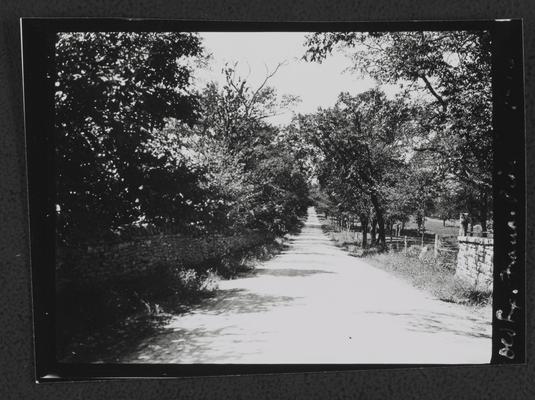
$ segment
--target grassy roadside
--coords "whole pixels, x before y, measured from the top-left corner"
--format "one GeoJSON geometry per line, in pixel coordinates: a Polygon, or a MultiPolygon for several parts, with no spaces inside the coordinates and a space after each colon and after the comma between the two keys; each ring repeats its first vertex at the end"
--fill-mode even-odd
{"type": "Polygon", "coordinates": [[[416,287],[430,293],[440,300],[444,301],[473,306],[485,306],[491,303],[491,292],[486,292],[474,289],[473,287],[458,279],[454,276],[454,272],[439,262],[420,260],[416,255],[416,257],[398,252],[390,252],[365,256],[365,260],[374,266],[390,273],[409,282],[416,287]]]}
{"type": "Polygon", "coordinates": [[[337,245],[353,255],[362,257],[367,262],[376,267],[392,274],[431,294],[435,297],[443,301],[477,307],[484,307],[491,303],[492,292],[477,290],[471,286],[455,277],[455,265],[451,258],[440,258],[436,259],[429,257],[419,258],[420,246],[411,246],[406,253],[399,251],[391,251],[380,253],[374,248],[363,251],[359,244],[354,242],[351,235],[346,232],[339,232],[333,231],[327,226],[323,226],[323,230],[337,245]]]}

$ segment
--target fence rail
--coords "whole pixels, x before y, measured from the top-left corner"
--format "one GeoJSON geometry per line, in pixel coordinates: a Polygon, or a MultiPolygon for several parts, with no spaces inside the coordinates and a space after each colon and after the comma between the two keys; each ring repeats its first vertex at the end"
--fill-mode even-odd
{"type": "MultiPolygon", "coordinates": [[[[400,250],[406,251],[409,247],[414,245],[431,247],[429,248],[433,250],[435,258],[442,252],[452,254],[458,252],[458,239],[457,235],[445,234],[447,235],[434,234],[431,238],[429,232],[427,235],[417,237],[402,235],[404,236],[386,235],[386,243],[390,248],[394,248],[399,251],[400,250]]],[[[358,243],[362,242],[362,232],[358,231],[344,230],[337,232],[342,235],[342,239],[347,243],[358,243]]]]}
{"type": "MultiPolygon", "coordinates": [[[[422,246],[427,246],[429,250],[433,250],[434,258],[438,257],[441,253],[450,257],[457,254],[459,249],[458,238],[460,234],[425,232],[417,236],[400,235],[399,229],[396,236],[393,230],[390,235],[387,232],[386,239],[387,246],[400,250],[407,251],[408,247],[415,245],[422,246]]],[[[323,217],[326,221],[330,223],[331,228],[341,234],[343,240],[347,243],[355,244],[362,241],[362,233],[355,223],[355,219],[347,219],[346,223],[335,223],[338,221],[332,216],[328,218],[323,217]]],[[[466,229],[469,227],[464,227],[465,229],[462,236],[481,237],[493,238],[493,231],[481,231],[470,229],[466,229]]],[[[367,235],[370,240],[370,231],[367,235]]]]}
{"type": "Polygon", "coordinates": [[[493,232],[491,231],[467,231],[465,235],[465,236],[476,237],[484,237],[493,238],[493,232]]]}

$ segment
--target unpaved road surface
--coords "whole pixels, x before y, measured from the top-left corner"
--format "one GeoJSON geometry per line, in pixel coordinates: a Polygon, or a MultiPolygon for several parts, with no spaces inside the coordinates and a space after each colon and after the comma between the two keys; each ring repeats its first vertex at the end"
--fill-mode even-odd
{"type": "Polygon", "coordinates": [[[246,277],[220,282],[218,293],[212,298],[207,299],[188,313],[172,318],[162,332],[144,341],[119,362],[166,363],[489,363],[491,354],[491,322],[490,307],[480,310],[440,301],[358,258],[352,257],[335,246],[323,233],[315,211],[311,208],[304,228],[298,236],[291,238],[289,248],[274,258],[258,266],[255,273],[246,277]]]}

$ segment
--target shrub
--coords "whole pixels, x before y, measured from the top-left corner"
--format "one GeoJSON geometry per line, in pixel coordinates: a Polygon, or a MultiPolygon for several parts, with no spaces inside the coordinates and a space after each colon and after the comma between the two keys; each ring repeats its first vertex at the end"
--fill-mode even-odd
{"type": "Polygon", "coordinates": [[[204,273],[201,273],[192,268],[185,268],[178,266],[170,269],[168,276],[169,279],[168,284],[173,293],[181,298],[188,297],[197,296],[200,294],[212,291],[217,288],[217,281],[216,276],[211,269],[204,273]]]}

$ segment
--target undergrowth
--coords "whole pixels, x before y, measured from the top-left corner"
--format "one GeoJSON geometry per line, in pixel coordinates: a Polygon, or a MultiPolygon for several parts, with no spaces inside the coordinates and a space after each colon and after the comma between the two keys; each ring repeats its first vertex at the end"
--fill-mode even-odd
{"type": "Polygon", "coordinates": [[[345,231],[339,232],[331,229],[328,225],[324,225],[323,230],[337,245],[353,255],[362,256],[372,265],[410,282],[416,287],[426,291],[443,301],[474,306],[484,306],[491,303],[492,292],[480,290],[455,277],[455,258],[448,254],[441,256],[436,259],[432,256],[432,251],[427,252],[420,260],[421,246],[410,246],[406,253],[394,250],[383,252],[374,247],[363,250],[359,243],[354,242],[354,234],[345,231]]]}
{"type": "Polygon", "coordinates": [[[485,306],[491,302],[491,291],[481,291],[466,283],[456,278],[451,268],[446,268],[440,262],[422,261],[417,257],[407,256],[400,252],[389,252],[366,256],[366,260],[372,265],[411,282],[416,287],[429,292],[439,299],[443,301],[475,306],[485,306]]]}
{"type": "Polygon", "coordinates": [[[113,356],[132,349],[142,338],[155,333],[174,315],[186,312],[204,299],[213,296],[218,288],[218,281],[222,279],[232,279],[250,273],[258,262],[266,261],[281,251],[285,246],[282,240],[278,239],[247,249],[210,260],[194,266],[178,265],[161,265],[155,266],[152,274],[144,279],[116,282],[89,288],[82,285],[72,284],[57,293],[56,302],[57,320],[57,338],[56,342],[58,359],[66,362],[103,360],[114,362],[113,356]]]}

